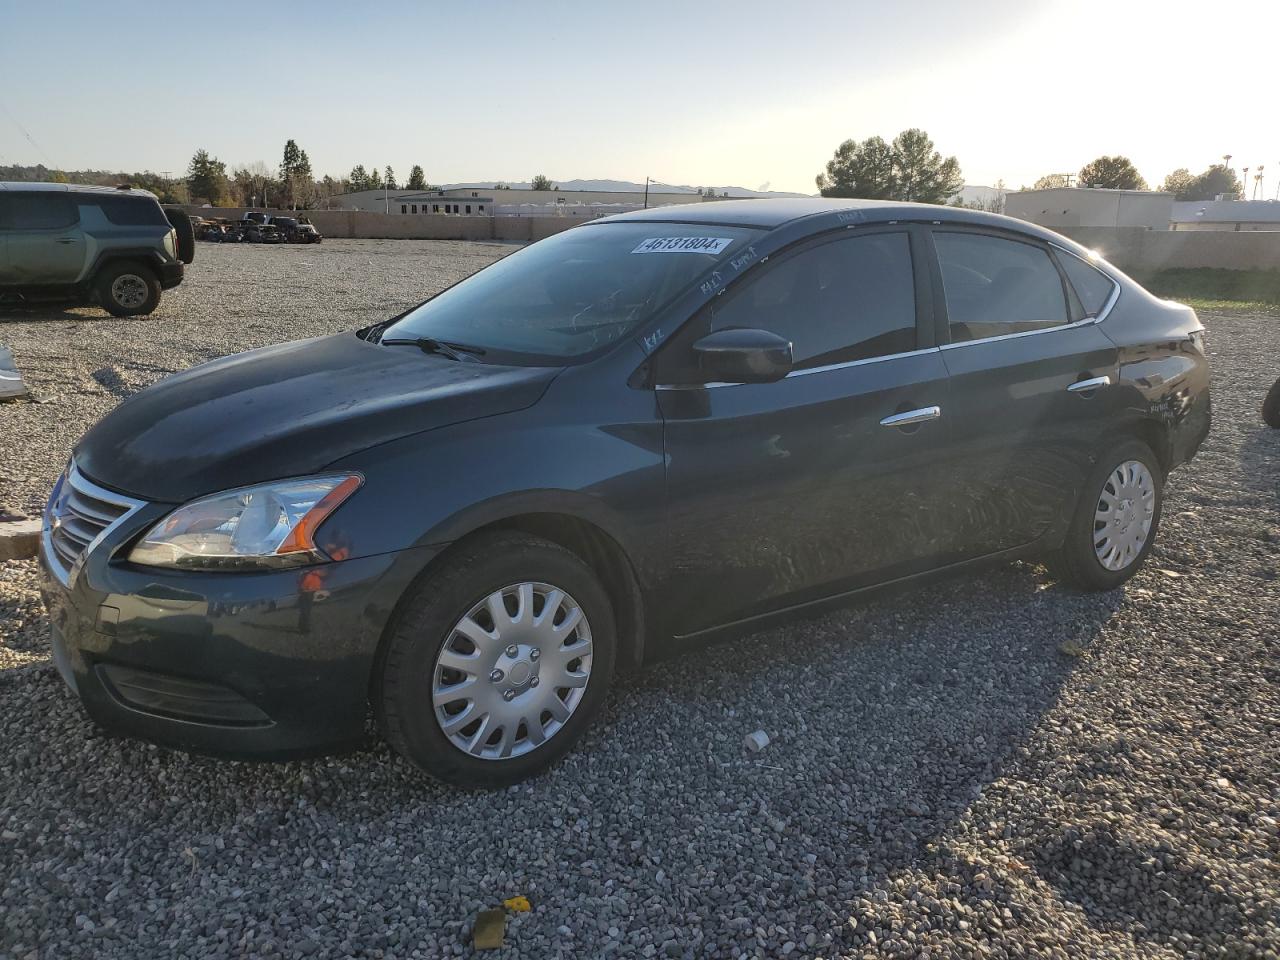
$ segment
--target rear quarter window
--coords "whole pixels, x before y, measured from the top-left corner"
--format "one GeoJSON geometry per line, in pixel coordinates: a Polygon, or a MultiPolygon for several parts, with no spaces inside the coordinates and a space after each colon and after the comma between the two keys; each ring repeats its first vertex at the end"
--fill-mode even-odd
{"type": "Polygon", "coordinates": [[[1058,258],[1067,276],[1083,307],[1086,317],[1091,318],[1099,316],[1110,300],[1117,287],[1116,282],[1085,261],[1065,251],[1058,251],[1058,258]]]}
{"type": "Polygon", "coordinates": [[[117,225],[140,226],[144,225],[167,226],[168,220],[163,210],[155,200],[147,197],[112,196],[102,196],[83,201],[86,205],[98,206],[110,222],[117,225]]]}

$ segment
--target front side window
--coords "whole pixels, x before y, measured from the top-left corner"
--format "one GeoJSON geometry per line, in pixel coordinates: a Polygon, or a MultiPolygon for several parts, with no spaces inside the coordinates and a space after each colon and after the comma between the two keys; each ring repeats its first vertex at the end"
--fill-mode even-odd
{"type": "Polygon", "coordinates": [[[1059,261],[1084,309],[1086,318],[1098,317],[1109,301],[1117,285],[1112,279],[1085,261],[1069,253],[1063,251],[1058,254],[1059,261]]]}
{"type": "Polygon", "coordinates": [[[67,193],[44,193],[20,191],[13,191],[0,198],[0,224],[11,229],[53,229],[69,227],[77,223],[79,219],[78,210],[67,193]]]}
{"type": "Polygon", "coordinates": [[[623,222],[574,228],[517,251],[416,308],[381,334],[384,339],[425,337],[485,349],[485,360],[521,362],[560,362],[568,358],[585,356],[628,336],[683,291],[762,234],[758,229],[702,224],[623,222]]]}
{"type": "Polygon", "coordinates": [[[975,233],[936,231],[934,240],[941,271],[952,342],[959,342],[1048,328],[1069,323],[1066,295],[1061,277],[1047,251],[1035,244],[975,233]]]}
{"type": "Polygon", "coordinates": [[[712,309],[710,326],[713,331],[732,327],[765,329],[791,340],[796,370],[911,351],[917,348],[915,292],[908,233],[896,232],[844,238],[802,250],[776,263],[712,309]]]}

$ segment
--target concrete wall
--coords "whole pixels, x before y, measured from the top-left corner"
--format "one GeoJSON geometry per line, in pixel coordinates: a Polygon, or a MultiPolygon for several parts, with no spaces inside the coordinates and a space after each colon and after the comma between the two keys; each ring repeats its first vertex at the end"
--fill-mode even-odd
{"type": "Polygon", "coordinates": [[[1080,226],[1143,227],[1155,230],[1167,230],[1173,203],[1173,194],[1145,191],[1133,191],[1081,188],[1051,188],[1047,189],[1011,192],[1006,195],[1004,212],[1008,215],[1055,229],[1080,226]]]}
{"type": "MultiPolygon", "coordinates": [[[[1280,270],[1280,232],[1239,232],[1150,230],[1139,227],[1097,227],[1061,226],[1053,229],[1094,250],[1123,270],[1137,272],[1170,268],[1210,267],[1243,270],[1280,270]]],[[[527,242],[539,240],[587,221],[570,217],[487,217],[444,216],[410,217],[355,211],[265,211],[271,215],[307,216],[326,238],[422,239],[527,242]]],[[[205,208],[189,206],[184,209],[197,216],[239,219],[247,211],[237,208],[205,208]]]]}
{"type": "MultiPolygon", "coordinates": [[[[416,239],[489,241],[493,240],[526,242],[543,238],[587,221],[570,217],[552,217],[424,216],[417,217],[359,211],[314,211],[256,210],[274,216],[306,216],[325,238],[416,239]]],[[[214,219],[240,220],[248,211],[243,208],[208,208],[186,205],[185,210],[191,215],[214,219]]]]}
{"type": "Polygon", "coordinates": [[[1133,227],[1058,227],[1058,232],[1093,250],[1122,270],[1136,272],[1176,268],[1219,268],[1239,270],[1280,270],[1280,232],[1234,232],[1149,230],[1133,227]]]}

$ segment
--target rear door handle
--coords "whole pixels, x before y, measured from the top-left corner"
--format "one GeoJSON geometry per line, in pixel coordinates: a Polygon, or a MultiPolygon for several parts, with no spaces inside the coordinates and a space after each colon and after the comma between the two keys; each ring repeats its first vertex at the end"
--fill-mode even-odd
{"type": "Polygon", "coordinates": [[[55,242],[59,244],[72,244],[78,242],[77,238],[71,237],[65,237],[61,238],[57,238],[55,242]]]}
{"type": "Polygon", "coordinates": [[[942,412],[939,406],[934,405],[889,416],[881,420],[880,425],[886,427],[900,427],[913,425],[939,418],[942,412]]]}
{"type": "Polygon", "coordinates": [[[1104,375],[1075,382],[1068,386],[1067,391],[1075,393],[1085,393],[1093,391],[1111,384],[1110,376],[1104,375]]]}

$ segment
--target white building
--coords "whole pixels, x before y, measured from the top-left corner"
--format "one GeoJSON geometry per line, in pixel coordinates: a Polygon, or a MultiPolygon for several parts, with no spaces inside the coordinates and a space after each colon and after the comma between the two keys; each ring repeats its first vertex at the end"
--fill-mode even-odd
{"type": "Polygon", "coordinates": [[[1247,201],[1215,200],[1174,202],[1168,229],[1182,231],[1195,230],[1236,231],[1280,231],[1280,201],[1247,201]]]}
{"type": "Polygon", "coordinates": [[[1064,187],[1011,192],[1006,195],[1004,211],[1007,215],[1052,228],[1081,226],[1140,227],[1155,230],[1168,230],[1174,201],[1172,194],[1162,192],[1097,188],[1073,188],[1064,187]]]}

